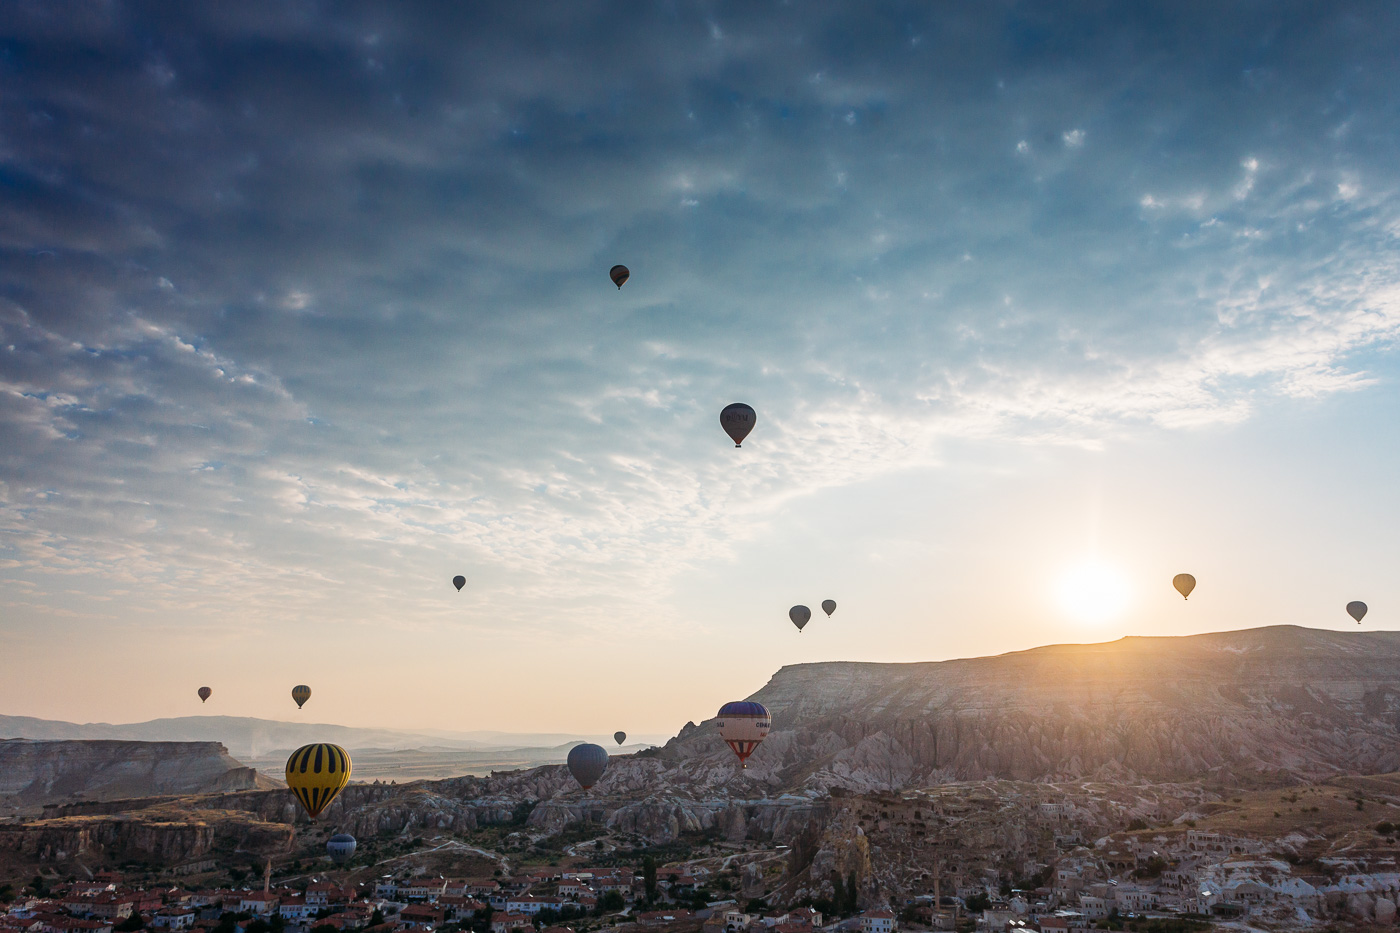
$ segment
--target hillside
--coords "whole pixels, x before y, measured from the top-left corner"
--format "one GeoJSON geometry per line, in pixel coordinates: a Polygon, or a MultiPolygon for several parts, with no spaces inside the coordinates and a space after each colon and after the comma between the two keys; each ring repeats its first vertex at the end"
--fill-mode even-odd
{"type": "MultiPolygon", "coordinates": [[[[1104,644],[1051,646],[994,657],[913,664],[823,663],[785,666],[753,697],[773,712],[774,731],[750,761],[750,776],[784,785],[872,790],[997,777],[1031,781],[1081,779],[1169,781],[1203,779],[1234,783],[1274,783],[1322,779],[1336,774],[1389,772],[1400,768],[1400,633],[1327,631],[1281,626],[1185,637],[1131,637],[1104,644]]],[[[723,763],[727,753],[710,723],[688,727],[658,753],[663,760],[723,763]]]]}
{"type": "Polygon", "coordinates": [[[0,807],[27,808],[79,799],[102,800],[168,794],[208,793],[266,788],[276,784],[235,760],[219,743],[160,743],[105,741],[40,741],[9,739],[0,741],[0,807]]]}

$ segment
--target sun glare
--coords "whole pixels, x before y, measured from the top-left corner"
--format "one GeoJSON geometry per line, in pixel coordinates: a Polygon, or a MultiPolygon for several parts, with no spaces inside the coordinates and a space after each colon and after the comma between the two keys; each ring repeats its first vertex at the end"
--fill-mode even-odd
{"type": "Polygon", "coordinates": [[[1058,590],[1059,602],[1063,611],[1074,620],[1086,624],[1102,624],[1120,617],[1128,604],[1129,589],[1124,576],[1116,568],[1098,561],[1090,561],[1074,567],[1066,572],[1061,578],[1058,590]]]}

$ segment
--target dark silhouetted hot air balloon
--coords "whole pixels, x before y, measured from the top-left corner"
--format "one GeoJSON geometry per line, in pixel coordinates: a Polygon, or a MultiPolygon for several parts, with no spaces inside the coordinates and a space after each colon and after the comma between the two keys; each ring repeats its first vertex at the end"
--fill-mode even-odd
{"type": "Polygon", "coordinates": [[[567,758],[567,768],[584,790],[590,789],[601,777],[607,766],[609,757],[605,749],[595,744],[585,743],[573,747],[569,752],[567,758]]]}
{"type": "Polygon", "coordinates": [[[357,847],[357,841],[353,835],[340,833],[331,837],[327,843],[327,851],[333,862],[338,865],[343,865],[352,857],[357,847]]]}
{"type": "Polygon", "coordinates": [[[1347,612],[1359,625],[1369,609],[1364,602],[1359,601],[1351,601],[1346,606],[1347,612]]]}
{"type": "Polygon", "coordinates": [[[614,739],[618,745],[622,745],[626,740],[626,733],[622,731],[614,732],[614,739]]]}
{"type": "Polygon", "coordinates": [[[725,407],[720,414],[720,422],[723,429],[735,443],[736,448],[741,447],[742,442],[752,430],[756,423],[756,414],[753,408],[743,403],[734,403],[725,407]]]}
{"type": "Polygon", "coordinates": [[[1186,599],[1194,589],[1196,585],[1196,581],[1193,575],[1185,573],[1174,575],[1172,583],[1175,589],[1186,599]]]}
{"type": "Polygon", "coordinates": [[[626,266],[619,264],[613,266],[609,272],[610,278],[619,290],[630,277],[630,271],[626,266]]]}
{"type": "Polygon", "coordinates": [[[303,746],[292,753],[287,762],[285,775],[288,786],[311,818],[315,819],[336,797],[348,782],[351,772],[351,761],[344,749],[334,744],[318,743],[303,746]]]}
{"type": "Polygon", "coordinates": [[[811,610],[807,607],[803,605],[796,605],[791,608],[789,612],[790,621],[801,631],[810,620],[811,616],[811,610]]]}
{"type": "Polygon", "coordinates": [[[821,604],[822,610],[830,617],[834,612],[837,606],[836,602],[831,599],[826,599],[821,604]]]}
{"type": "Polygon", "coordinates": [[[297,685],[292,690],[292,697],[297,704],[299,709],[303,707],[305,702],[311,697],[311,689],[305,685],[297,685]]]}
{"type": "Polygon", "coordinates": [[[716,724],[723,739],[741,760],[741,767],[746,767],[746,761],[769,733],[771,726],[771,718],[767,709],[761,704],[750,701],[738,701],[725,704],[718,713],[716,724]]]}
{"type": "Polygon", "coordinates": [[[453,576],[452,582],[459,593],[466,583],[466,578],[461,575],[453,576]]]}
{"type": "Polygon", "coordinates": [[[212,690],[207,686],[201,686],[197,692],[202,702],[206,701],[212,694],[212,690]]]}

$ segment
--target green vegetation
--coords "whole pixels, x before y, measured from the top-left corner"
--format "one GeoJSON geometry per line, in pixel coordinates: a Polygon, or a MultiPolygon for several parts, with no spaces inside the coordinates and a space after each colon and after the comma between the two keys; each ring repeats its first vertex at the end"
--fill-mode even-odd
{"type": "Polygon", "coordinates": [[[965,903],[966,909],[970,912],[977,913],[990,908],[991,904],[990,897],[984,892],[980,892],[966,899],[965,903]]]}
{"type": "Polygon", "coordinates": [[[657,879],[656,860],[650,855],[643,857],[642,869],[645,891],[645,896],[648,903],[654,903],[657,893],[657,879]]]}

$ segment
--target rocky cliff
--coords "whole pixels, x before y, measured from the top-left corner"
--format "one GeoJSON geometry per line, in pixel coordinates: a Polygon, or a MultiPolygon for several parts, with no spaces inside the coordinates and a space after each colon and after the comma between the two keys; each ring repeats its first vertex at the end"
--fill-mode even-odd
{"type": "MultiPolygon", "coordinates": [[[[773,732],[748,763],[751,779],[791,788],[871,791],[997,777],[1037,781],[1080,778],[1168,781],[1203,779],[1227,783],[1285,783],[1343,773],[1382,773],[1400,768],[1400,633],[1323,631],[1284,626],[1187,637],[1128,638],[1105,644],[1052,646],[989,658],[911,664],[823,663],[784,667],[754,697],[773,712],[773,732]]],[[[726,766],[728,753],[709,722],[684,730],[658,754],[692,773],[726,766]]]]}
{"type": "Polygon", "coordinates": [[[29,807],[81,798],[98,800],[164,794],[183,794],[238,790],[269,786],[270,782],[231,757],[220,743],[208,742],[42,741],[10,739],[0,741],[0,804],[12,807],[29,807]]]}

